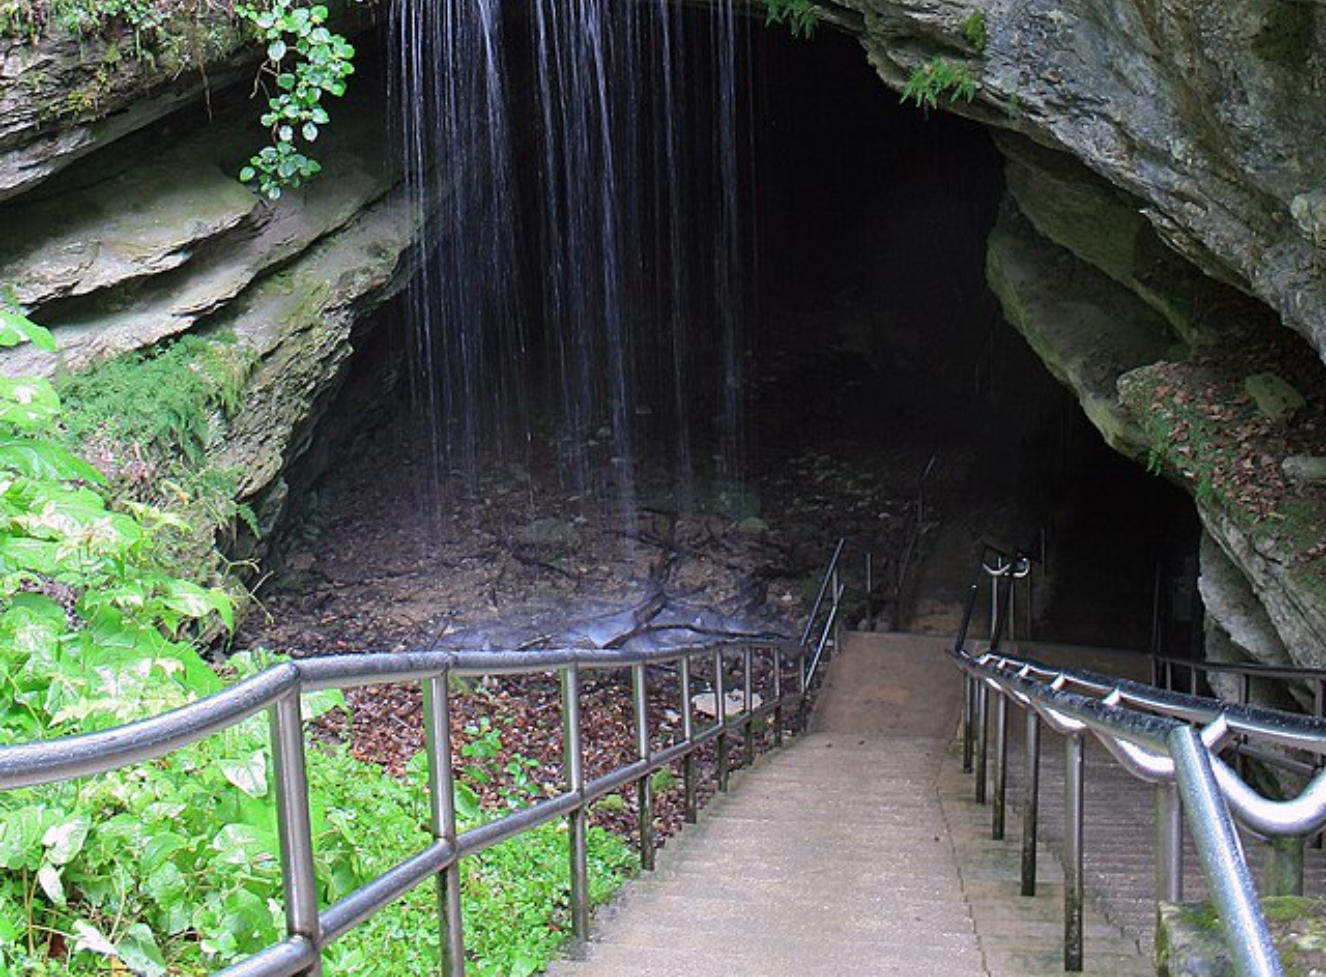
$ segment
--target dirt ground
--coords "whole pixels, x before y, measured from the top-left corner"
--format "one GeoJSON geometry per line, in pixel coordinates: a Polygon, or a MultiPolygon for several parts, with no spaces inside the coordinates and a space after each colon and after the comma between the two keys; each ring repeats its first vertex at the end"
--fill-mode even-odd
{"type": "MultiPolygon", "coordinates": [[[[884,627],[892,618],[893,583],[901,554],[916,531],[917,476],[928,467],[922,538],[910,559],[913,572],[949,495],[968,474],[961,462],[931,462],[932,446],[825,440],[761,451],[758,474],[737,492],[696,485],[686,507],[645,468],[635,484],[636,506],[626,519],[617,504],[589,504],[569,496],[546,465],[486,464],[474,479],[447,486],[447,501],[425,490],[428,455],[411,429],[387,427],[352,440],[303,502],[303,514],[286,528],[259,594],[261,608],[248,616],[235,647],[260,646],[296,657],[429,648],[649,647],[744,635],[796,637],[838,535],[851,538],[843,556],[852,625],[865,619],[864,562],[870,551],[875,589],[869,612],[884,627]]],[[[555,791],[561,779],[561,709],[555,677],[487,678],[452,697],[457,770],[466,768],[465,745],[497,729],[501,744],[479,793],[500,805],[518,782],[535,795],[555,791]]],[[[350,742],[354,754],[399,773],[423,744],[422,704],[417,687],[389,686],[349,691],[350,716],[336,713],[323,720],[321,734],[350,742]]],[[[587,767],[591,777],[635,756],[629,677],[601,676],[586,686],[587,767]]],[[[679,728],[681,706],[674,676],[662,670],[651,677],[651,728],[663,743],[679,728]]],[[[660,780],[655,827],[664,836],[678,829],[683,811],[679,777],[660,780]]],[[[595,819],[628,834],[635,824],[634,793],[598,807],[595,819]]],[[[703,784],[711,785],[714,760],[710,749],[699,758],[703,784]]]]}

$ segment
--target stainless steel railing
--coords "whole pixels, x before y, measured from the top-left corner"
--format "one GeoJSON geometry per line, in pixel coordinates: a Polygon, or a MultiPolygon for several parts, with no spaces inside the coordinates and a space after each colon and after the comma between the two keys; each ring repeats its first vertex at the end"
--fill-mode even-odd
{"type": "Polygon", "coordinates": [[[747,762],[754,758],[756,723],[771,715],[775,744],[781,744],[787,708],[803,710],[814,668],[831,640],[842,590],[836,575],[841,540],[819,591],[830,594],[830,612],[819,628],[813,619],[800,641],[726,642],[648,652],[613,650],[466,651],[391,653],[313,658],[280,664],[223,691],[163,715],[97,733],[0,748],[0,791],[83,777],[157,759],[266,711],[269,718],[277,808],[279,851],[287,931],[285,939],[222,971],[223,977],[318,977],[322,949],[430,877],[437,880],[444,974],[464,975],[464,933],[460,908],[459,869],[461,860],[560,816],[568,818],[571,913],[575,940],[587,938],[589,925],[586,818],[591,801],[634,784],[639,812],[639,844],[642,869],[654,868],[653,805],[650,773],[675,762],[681,762],[686,821],[697,818],[697,750],[710,742],[716,743],[716,779],[720,790],[728,788],[732,738],[739,734],[747,762]],[[300,695],[317,690],[392,683],[419,683],[423,690],[432,843],[320,912],[318,907],[300,695]],[[457,830],[450,736],[449,676],[551,674],[559,675],[563,715],[563,792],[461,834],[457,830]],[[592,780],[585,777],[581,719],[581,678],[586,671],[630,669],[637,758],[592,780]],[[680,738],[659,749],[652,744],[648,714],[650,669],[674,666],[682,724],[680,738]],[[712,722],[698,729],[692,708],[692,684],[697,662],[711,674],[716,714],[712,722]],[[725,675],[735,664],[743,679],[740,709],[729,713],[725,675]],[[754,686],[764,676],[762,703],[756,706],[754,686]]]}
{"type": "Polygon", "coordinates": [[[814,643],[814,650],[805,669],[804,682],[809,687],[828,651],[836,651],[841,643],[841,621],[842,599],[845,588],[840,579],[840,565],[845,545],[845,538],[839,538],[824,574],[801,637],[800,646],[808,648],[814,643]],[[813,640],[817,631],[819,635],[818,640],[813,640]]]}
{"type": "MultiPolygon", "coordinates": [[[[1304,751],[1315,756],[1326,754],[1326,721],[1180,693],[1081,670],[1061,669],[991,651],[975,654],[963,647],[974,601],[969,604],[962,640],[951,652],[965,678],[964,760],[976,749],[976,800],[984,802],[987,774],[988,726],[994,717],[992,835],[1002,837],[1007,761],[1008,703],[1026,711],[1026,738],[1022,846],[1022,893],[1034,895],[1041,725],[1065,737],[1066,765],[1064,956],[1065,970],[1082,970],[1083,838],[1083,742],[1093,735],[1130,774],[1156,786],[1157,835],[1156,854],[1156,898],[1177,902],[1182,896],[1182,826],[1184,814],[1202,864],[1237,973],[1246,977],[1271,977],[1282,973],[1235,828],[1235,821],[1271,840],[1271,877],[1280,893],[1302,893],[1303,840],[1326,824],[1326,772],[1318,774],[1297,797],[1283,801],[1266,798],[1247,785],[1219,754],[1237,739],[1304,751]]],[[[992,561],[983,553],[974,580],[985,574],[994,580],[991,643],[996,645],[1016,577],[1010,559],[992,561]]]]}

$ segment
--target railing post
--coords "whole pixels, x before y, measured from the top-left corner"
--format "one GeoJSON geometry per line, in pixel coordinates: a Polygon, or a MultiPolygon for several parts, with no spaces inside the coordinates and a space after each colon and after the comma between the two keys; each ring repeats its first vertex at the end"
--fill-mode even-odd
{"type": "Polygon", "coordinates": [[[1041,732],[1040,717],[1033,708],[1027,707],[1026,712],[1025,741],[1025,759],[1026,765],[1023,805],[1021,864],[1021,895],[1034,897],[1036,890],[1041,732]]]}
{"type": "Polygon", "coordinates": [[[985,680],[978,680],[977,699],[977,708],[975,792],[975,802],[979,804],[987,803],[987,774],[988,748],[987,739],[989,690],[985,680]]]}
{"type": "Polygon", "coordinates": [[[971,674],[964,670],[963,675],[963,773],[972,773],[972,739],[976,729],[975,720],[971,714],[976,711],[972,706],[972,697],[976,693],[971,674]]]}
{"type": "Polygon", "coordinates": [[[1033,589],[1034,577],[1029,569],[1025,577],[1026,610],[1023,634],[1024,640],[1031,642],[1035,636],[1033,630],[1035,620],[1034,615],[1034,593],[1033,589]]]}
{"type": "Polygon", "coordinates": [[[1269,839],[1270,856],[1267,862],[1265,885],[1266,894],[1277,896],[1302,896],[1304,892],[1304,851],[1306,839],[1302,836],[1277,836],[1269,839]]]}
{"type": "Polygon", "coordinates": [[[1083,968],[1083,904],[1084,898],[1083,857],[1084,775],[1083,741],[1081,735],[1070,735],[1065,738],[1066,750],[1065,778],[1064,907],[1064,970],[1079,973],[1083,968]]]}
{"type": "MultiPolygon", "coordinates": [[[[679,664],[680,689],[683,741],[693,746],[694,736],[694,724],[692,703],[690,657],[684,655],[679,664]]],[[[698,810],[696,776],[696,752],[692,749],[686,753],[683,762],[684,820],[688,823],[696,823],[698,816],[698,810]]]]}
{"type": "Polygon", "coordinates": [[[797,671],[798,675],[798,729],[804,717],[807,703],[808,685],[808,677],[807,673],[809,664],[808,647],[804,642],[799,646],[797,671]]]}
{"type": "Polygon", "coordinates": [[[972,757],[976,752],[976,710],[977,680],[972,677],[971,672],[963,671],[963,773],[972,773],[972,757]]]}
{"type": "Polygon", "coordinates": [[[1178,785],[1193,841],[1211,884],[1211,895],[1227,937],[1226,941],[1236,973],[1242,977],[1270,977],[1284,973],[1260,907],[1250,873],[1242,856],[1230,813],[1212,770],[1210,757],[1196,730],[1182,724],[1168,734],[1167,745],[1175,765],[1178,785]]]}
{"type": "Polygon", "coordinates": [[[590,905],[588,882],[586,827],[586,811],[583,805],[584,772],[583,763],[583,748],[580,709],[580,685],[579,666],[571,665],[559,671],[562,699],[564,771],[565,785],[568,791],[581,795],[582,804],[568,814],[570,898],[573,938],[579,945],[589,938],[590,905]]]}
{"type": "MultiPolygon", "coordinates": [[[[427,678],[423,684],[425,743],[428,766],[431,829],[435,839],[449,844],[454,851],[458,839],[455,813],[449,702],[446,673],[427,678]]],[[[437,891],[441,930],[442,973],[450,977],[464,977],[463,919],[461,909],[459,860],[437,875],[437,891]]]]}
{"type": "MultiPolygon", "coordinates": [[[[641,869],[653,870],[655,866],[655,854],[653,832],[653,809],[651,776],[646,774],[637,781],[637,795],[639,822],[641,869]]],[[[637,753],[640,759],[648,761],[650,755],[647,676],[644,664],[637,664],[632,667],[632,673],[635,709],[637,753]]]]}
{"type": "MultiPolygon", "coordinates": [[[[1313,714],[1319,718],[1326,718],[1326,681],[1319,677],[1313,682],[1313,714]]],[[[1311,842],[1314,849],[1322,849],[1323,841],[1323,836],[1321,831],[1312,833],[1311,842]]],[[[1322,768],[1322,757],[1318,756],[1314,760],[1314,774],[1322,768]]]]}
{"type": "Polygon", "coordinates": [[[999,610],[999,571],[1002,566],[1002,561],[999,557],[995,561],[996,566],[995,571],[989,574],[991,587],[990,602],[990,623],[988,637],[992,642],[996,634],[999,610]]]}
{"type": "Polygon", "coordinates": [[[995,748],[994,795],[992,809],[992,831],[991,836],[993,840],[1003,840],[1005,836],[1006,808],[1006,787],[1008,746],[1007,742],[1008,722],[1007,696],[997,691],[994,696],[995,704],[995,748]]]}
{"type": "Polygon", "coordinates": [[[1016,650],[1017,633],[1016,628],[1016,590],[1018,579],[1016,572],[1017,563],[1014,561],[1009,571],[1008,594],[1006,598],[1007,618],[1007,626],[1006,631],[1009,642],[1013,644],[1016,650]]]}
{"type": "Polygon", "coordinates": [[[773,681],[773,694],[775,699],[774,718],[774,738],[775,746],[779,747],[783,746],[783,667],[782,646],[775,644],[773,648],[773,664],[774,668],[773,681]]]}
{"type": "MultiPolygon", "coordinates": [[[[1239,735],[1235,741],[1235,770],[1240,779],[1247,780],[1247,761],[1242,748],[1243,744],[1247,742],[1247,736],[1239,735]]],[[[1249,705],[1251,700],[1251,677],[1248,673],[1244,672],[1238,675],[1238,685],[1239,689],[1238,700],[1238,705],[1249,705]]]]}
{"type": "Polygon", "coordinates": [[[865,599],[866,603],[865,624],[865,630],[874,631],[874,617],[872,596],[873,584],[873,566],[872,555],[868,550],[865,555],[865,599]]]}
{"type": "MultiPolygon", "coordinates": [[[[304,939],[317,949],[321,950],[321,933],[318,914],[318,901],[308,800],[308,786],[299,693],[292,690],[273,703],[270,710],[270,727],[276,795],[281,868],[288,936],[304,939]]],[[[322,965],[320,959],[301,973],[302,977],[321,977],[322,965]]]]}
{"type": "Polygon", "coordinates": [[[1157,900],[1176,903],[1182,901],[1183,884],[1182,805],[1176,783],[1170,782],[1156,785],[1156,886],[1157,900]]]}
{"type": "Polygon", "coordinates": [[[716,769],[717,787],[720,792],[728,789],[729,759],[728,752],[729,748],[726,712],[726,689],[724,671],[724,657],[721,649],[714,654],[714,686],[716,718],[718,726],[716,749],[716,769]]]}
{"type": "Polygon", "coordinates": [[[752,682],[753,678],[753,652],[750,646],[746,646],[743,650],[743,711],[744,715],[743,734],[743,744],[746,765],[750,766],[755,761],[754,728],[754,722],[752,714],[753,700],[752,682]]]}
{"type": "Polygon", "coordinates": [[[831,608],[833,624],[832,645],[832,655],[837,656],[841,648],[842,619],[840,603],[842,592],[839,580],[839,573],[836,563],[831,576],[831,587],[832,597],[831,608]]]}

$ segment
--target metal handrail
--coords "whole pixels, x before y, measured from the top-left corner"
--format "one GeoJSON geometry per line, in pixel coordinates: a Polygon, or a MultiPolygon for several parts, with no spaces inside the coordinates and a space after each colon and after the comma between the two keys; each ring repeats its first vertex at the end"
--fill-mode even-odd
{"type": "MultiPolygon", "coordinates": [[[[1020,549],[1009,551],[984,541],[969,581],[962,620],[953,646],[954,650],[964,648],[978,601],[982,582],[985,578],[991,582],[992,590],[990,606],[991,618],[990,639],[992,647],[997,647],[1004,633],[1001,621],[1012,618],[1012,580],[1026,580],[1028,589],[1027,627],[1031,620],[1030,595],[1030,568],[1035,558],[1020,549]],[[1009,579],[1008,596],[1000,600],[1000,580],[1009,579]]],[[[1014,637],[1009,626],[1010,637],[1014,637]]]]}
{"type": "MultiPolygon", "coordinates": [[[[653,862],[651,772],[682,760],[689,819],[694,817],[696,749],[741,731],[750,749],[755,721],[801,703],[802,686],[784,692],[783,669],[793,661],[801,668],[805,650],[796,642],[725,643],[651,651],[562,649],[531,651],[448,651],[335,656],[294,661],[274,666],[228,689],[165,714],[111,730],[67,738],[0,748],[0,789],[11,789],[102,773],[154,759],[233,726],[266,708],[271,716],[280,851],[287,918],[286,939],[221,972],[228,977],[275,977],[319,973],[321,949],[432,875],[443,880],[443,937],[449,975],[463,976],[463,936],[459,925],[456,871],[460,860],[562,815],[571,819],[572,914],[576,939],[589,935],[584,817],[590,802],[634,782],[640,795],[642,866],[649,869],[653,862]],[[404,682],[424,685],[429,783],[434,806],[434,842],[326,909],[318,913],[299,695],[321,689],[404,682]],[[453,805],[447,680],[450,675],[543,674],[554,671],[562,676],[567,787],[562,793],[458,835],[453,805]],[[584,780],[579,722],[579,676],[582,670],[631,668],[636,709],[637,759],[595,779],[584,780]],[[698,731],[691,718],[691,667],[697,658],[711,660],[720,684],[727,657],[741,654],[749,679],[754,654],[771,657],[776,693],[754,708],[748,681],[742,710],[729,717],[720,693],[717,721],[698,731]],[[683,736],[661,750],[650,747],[647,713],[647,667],[676,664],[681,677],[683,736]]],[[[728,751],[720,748],[719,780],[726,787],[728,751]]]]}
{"type": "Polygon", "coordinates": [[[1151,653],[1151,681],[1157,686],[1167,689],[1174,688],[1174,667],[1187,668],[1190,677],[1189,688],[1196,692],[1198,673],[1214,673],[1238,676],[1238,702],[1245,703],[1251,702],[1251,680],[1255,678],[1270,679],[1285,682],[1301,682],[1310,688],[1312,695],[1312,715],[1326,718],[1326,670],[1321,669],[1247,662],[1219,662],[1201,661],[1151,653]]]}
{"type": "Polygon", "coordinates": [[[985,802],[991,713],[994,745],[992,836],[1003,838],[1009,701],[1026,714],[1026,770],[1022,833],[1022,893],[1034,895],[1041,725],[1065,737],[1067,753],[1065,831],[1065,970],[1082,969],[1083,738],[1094,735],[1130,774],[1157,787],[1157,897],[1176,902],[1182,897],[1182,810],[1187,817],[1224,928],[1236,971],[1244,977],[1273,977],[1282,973],[1234,826],[1236,822],[1271,839],[1271,876],[1280,893],[1302,893],[1303,840],[1326,824],[1326,772],[1319,773],[1297,797],[1283,802],[1258,795],[1218,754],[1225,747],[1251,740],[1302,750],[1318,756],[1326,754],[1326,720],[1192,695],[1079,669],[1060,668],[990,650],[975,656],[964,647],[982,574],[991,578],[991,645],[995,646],[1017,577],[1013,561],[1003,552],[987,546],[978,559],[960,641],[950,652],[964,675],[964,769],[972,770],[971,751],[976,748],[976,801],[985,802]]]}
{"type": "MultiPolygon", "coordinates": [[[[1244,977],[1274,977],[1282,973],[1234,827],[1234,819],[1253,820],[1261,831],[1300,838],[1326,820],[1326,800],[1320,783],[1314,783],[1302,797],[1290,802],[1269,801],[1244,786],[1241,793],[1231,786],[1238,776],[1214,754],[1243,707],[1232,707],[1205,725],[1201,736],[1186,716],[1209,707],[1213,701],[1168,694],[1194,703],[1171,702],[1173,709],[1163,715],[1136,707],[1121,684],[1102,695],[1093,676],[988,652],[976,659],[962,649],[951,652],[964,673],[977,683],[983,695],[992,691],[1024,708],[1067,738],[1069,755],[1069,824],[1067,851],[1065,970],[1081,970],[1081,917],[1081,751],[1083,734],[1090,732],[1116,756],[1132,754],[1145,768],[1145,779],[1165,790],[1176,786],[1220,916],[1237,973],[1244,977]],[[1304,800],[1320,805],[1306,818],[1304,800]]],[[[1181,879],[1174,877],[1179,841],[1167,836],[1158,850],[1158,892],[1170,896],[1181,892],[1181,879]]],[[[1316,721],[1281,713],[1282,724],[1287,728],[1316,723],[1315,734],[1326,742],[1326,730],[1316,721]]],[[[1143,776],[1131,763],[1122,764],[1131,774],[1143,776]]],[[[1302,739],[1307,730],[1296,729],[1294,739],[1302,739]]],[[[1262,721],[1269,710],[1257,710],[1262,721]]]]}
{"type": "MultiPolygon", "coordinates": [[[[731,736],[739,732],[748,763],[755,755],[755,722],[772,715],[775,745],[782,744],[784,714],[789,705],[804,712],[813,668],[807,668],[814,618],[802,641],[739,640],[657,650],[581,649],[404,652],[310,658],[275,665],[231,687],[170,712],[106,731],[0,748],[0,791],[94,775],[153,760],[232,727],[264,710],[269,714],[276,795],[278,840],[287,927],[287,938],[220,972],[225,977],[319,977],[322,949],[430,877],[438,879],[444,974],[464,977],[464,939],[459,896],[459,861],[560,816],[569,818],[571,931],[578,942],[588,938],[589,918],[586,817],[590,802],[634,783],[637,792],[641,867],[654,868],[653,804],[650,774],[672,762],[682,763],[686,821],[697,819],[697,749],[715,741],[718,789],[728,788],[731,736]],[[389,683],[420,683],[424,699],[425,737],[433,842],[320,912],[318,908],[300,696],[305,692],[389,683]],[[564,791],[463,833],[457,829],[451,756],[448,681],[451,676],[559,674],[563,714],[564,791]],[[637,758],[591,780],[585,779],[581,727],[580,679],[582,671],[631,669],[637,758]],[[648,716],[648,668],[665,665],[676,666],[682,722],[681,738],[661,749],[652,747],[648,716]],[[716,715],[712,723],[697,729],[691,704],[692,666],[701,659],[712,668],[716,715]],[[744,682],[741,708],[729,716],[724,687],[728,660],[739,655],[744,682]],[[772,689],[757,707],[753,701],[756,656],[769,659],[772,689]],[[798,680],[790,689],[784,681],[786,668],[795,665],[798,680]]],[[[815,655],[821,655],[835,625],[842,590],[836,571],[842,540],[838,541],[815,611],[829,587],[833,604],[815,655]]]]}
{"type": "Polygon", "coordinates": [[[827,594],[835,605],[841,592],[837,584],[838,568],[846,540],[839,538],[822,578],[799,642],[804,646],[809,644],[819,615],[827,594]]]}
{"type": "Polygon", "coordinates": [[[802,687],[809,690],[820,665],[831,646],[835,652],[840,644],[842,598],[846,588],[840,579],[840,563],[846,540],[840,537],[825,570],[815,599],[803,630],[800,642],[803,651],[809,652],[813,643],[814,649],[804,667],[802,678],[802,687]],[[818,639],[814,640],[814,632],[827,595],[830,604],[818,639]]]}

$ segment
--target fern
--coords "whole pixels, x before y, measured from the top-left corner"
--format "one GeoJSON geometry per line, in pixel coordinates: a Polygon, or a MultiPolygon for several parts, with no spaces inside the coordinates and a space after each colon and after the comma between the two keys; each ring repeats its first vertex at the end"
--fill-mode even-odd
{"type": "Polygon", "coordinates": [[[811,0],[760,0],[766,10],[766,25],[785,24],[794,36],[808,38],[812,36],[818,21],[819,7],[811,0]]]}
{"type": "Polygon", "coordinates": [[[913,101],[918,108],[931,109],[938,108],[940,97],[946,95],[950,103],[961,100],[971,102],[980,86],[978,82],[964,66],[956,65],[941,57],[935,57],[912,73],[901,95],[900,102],[913,101]]]}

